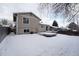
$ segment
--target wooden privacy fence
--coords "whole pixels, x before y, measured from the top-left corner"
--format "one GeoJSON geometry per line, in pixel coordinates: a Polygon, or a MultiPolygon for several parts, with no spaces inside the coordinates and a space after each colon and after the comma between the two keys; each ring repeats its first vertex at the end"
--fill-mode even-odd
{"type": "Polygon", "coordinates": [[[0,44],[4,38],[11,32],[9,27],[0,27],[0,44]]]}

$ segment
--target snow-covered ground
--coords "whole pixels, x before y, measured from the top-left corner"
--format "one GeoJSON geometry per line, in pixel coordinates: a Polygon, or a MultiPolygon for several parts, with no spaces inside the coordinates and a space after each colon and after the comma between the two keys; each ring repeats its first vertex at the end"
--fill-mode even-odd
{"type": "Polygon", "coordinates": [[[6,55],[10,56],[8,55],[17,56],[29,56],[27,55],[35,56],[33,55],[37,56],[41,56],[41,55],[45,56],[45,55],[49,56],[53,55],[51,56],[56,55],[68,55],[66,56],[73,55],[79,55],[79,36],[70,36],[59,34],[55,35],[57,36],[51,37],[45,37],[41,35],[37,34],[27,34],[17,35],[11,34],[7,36],[0,44],[0,55],[6,55]]]}

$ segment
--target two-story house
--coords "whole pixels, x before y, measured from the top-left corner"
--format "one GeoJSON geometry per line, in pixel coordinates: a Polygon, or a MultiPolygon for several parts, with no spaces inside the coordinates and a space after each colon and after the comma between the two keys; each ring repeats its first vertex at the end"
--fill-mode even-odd
{"type": "Polygon", "coordinates": [[[39,23],[41,20],[41,19],[31,12],[25,12],[27,13],[23,12],[18,12],[20,13],[13,13],[13,19],[15,23],[16,27],[16,34],[29,33],[39,32],[39,25],[40,27],[39,23]]]}

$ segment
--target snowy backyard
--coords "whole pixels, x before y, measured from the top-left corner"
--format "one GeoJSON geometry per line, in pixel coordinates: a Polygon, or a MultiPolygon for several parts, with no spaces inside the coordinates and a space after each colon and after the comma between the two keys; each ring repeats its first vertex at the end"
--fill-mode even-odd
{"type": "Polygon", "coordinates": [[[28,34],[16,35],[12,33],[6,37],[0,44],[0,55],[4,56],[8,55],[6,56],[11,56],[9,55],[14,56],[52,56],[57,55],[55,56],[64,55],[68,55],[66,56],[72,55],[70,56],[75,55],[73,56],[77,55],[76,56],[78,55],[79,57],[79,36],[71,36],[59,34],[55,35],[57,36],[51,37],[47,37],[37,34],[28,34]]]}

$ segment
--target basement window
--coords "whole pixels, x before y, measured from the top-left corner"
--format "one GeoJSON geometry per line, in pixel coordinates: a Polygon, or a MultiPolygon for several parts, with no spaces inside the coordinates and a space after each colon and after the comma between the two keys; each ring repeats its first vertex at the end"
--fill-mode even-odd
{"type": "Polygon", "coordinates": [[[29,29],[24,29],[24,32],[29,32],[29,29]]]}

